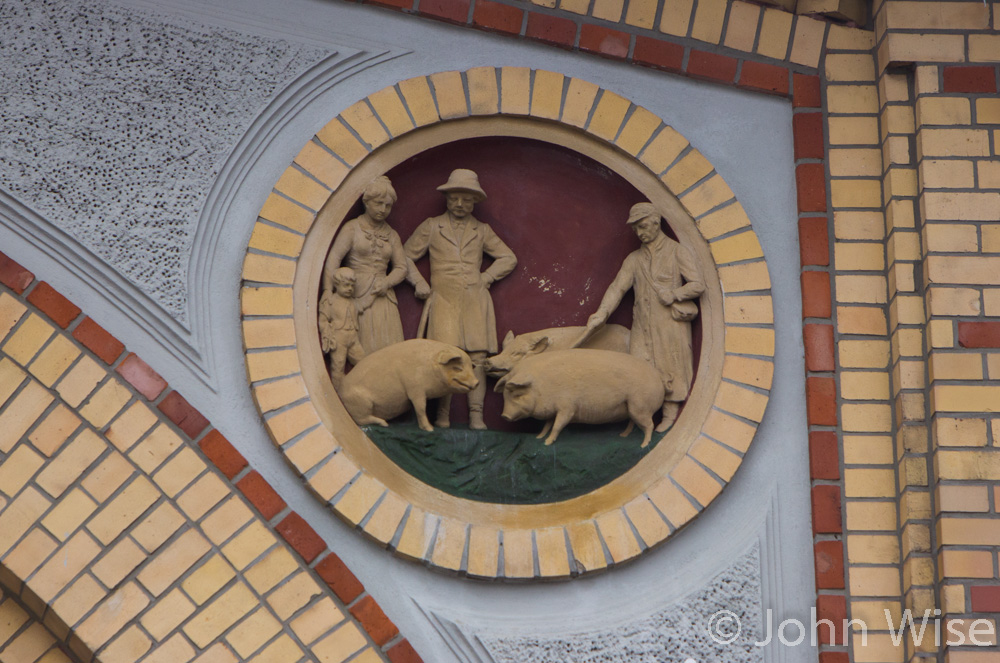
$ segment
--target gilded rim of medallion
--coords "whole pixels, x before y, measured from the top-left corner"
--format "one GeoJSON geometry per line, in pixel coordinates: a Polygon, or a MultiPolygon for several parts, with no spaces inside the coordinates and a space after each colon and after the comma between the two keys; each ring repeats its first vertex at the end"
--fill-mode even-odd
{"type": "Polygon", "coordinates": [[[522,68],[481,68],[408,79],[352,105],[319,132],[281,177],[259,216],[244,265],[242,306],[247,364],[256,402],[273,439],[316,494],[346,520],[401,555],[477,577],[565,577],[621,563],[668,538],[714,500],[735,473],[763,415],[773,372],[774,340],[769,278],[760,245],[742,208],[711,164],[675,131],[650,112],[585,81],[522,68]],[[498,505],[453,497],[420,482],[390,462],[350,419],[328,381],[314,327],[320,265],[340,222],[368,182],[410,156],[453,140],[488,135],[522,136],[567,147],[597,160],[631,182],[665,213],[678,237],[710,268],[707,293],[702,297],[703,337],[699,374],[682,414],[663,442],[627,473],[582,497],[546,505],[498,505]],[[497,562],[502,539],[503,572],[497,562]]]}

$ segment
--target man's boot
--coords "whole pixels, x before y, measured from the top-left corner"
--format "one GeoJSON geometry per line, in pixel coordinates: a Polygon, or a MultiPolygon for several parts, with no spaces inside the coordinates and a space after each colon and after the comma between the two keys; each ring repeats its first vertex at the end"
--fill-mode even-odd
{"type": "Polygon", "coordinates": [[[485,369],[483,365],[486,353],[477,352],[469,354],[472,356],[474,373],[478,381],[478,385],[468,394],[469,410],[469,427],[473,430],[486,430],[487,428],[483,416],[483,409],[486,391],[486,378],[485,369]]]}
{"type": "Polygon", "coordinates": [[[452,395],[449,394],[444,396],[439,400],[436,418],[434,423],[435,427],[442,428],[450,428],[450,412],[452,395]]]}
{"type": "Polygon", "coordinates": [[[678,415],[680,407],[680,403],[671,401],[667,401],[663,403],[662,414],[662,422],[655,428],[656,432],[666,432],[672,425],[675,421],[678,415]]]}

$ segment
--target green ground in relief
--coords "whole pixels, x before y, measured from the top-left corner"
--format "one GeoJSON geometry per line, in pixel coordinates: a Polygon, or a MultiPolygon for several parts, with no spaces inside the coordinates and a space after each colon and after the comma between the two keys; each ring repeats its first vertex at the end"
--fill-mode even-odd
{"type": "Polygon", "coordinates": [[[389,427],[367,426],[363,429],[370,439],[392,460],[411,475],[438,489],[455,496],[478,501],[507,504],[537,504],[561,501],[585,494],[611,481],[631,468],[654,448],[663,435],[655,433],[648,448],[641,448],[642,434],[637,427],[627,439],[619,437],[627,422],[599,426],[569,425],[552,446],[547,446],[532,433],[492,431],[472,431],[463,426],[424,432],[414,422],[392,423],[389,427]]]}

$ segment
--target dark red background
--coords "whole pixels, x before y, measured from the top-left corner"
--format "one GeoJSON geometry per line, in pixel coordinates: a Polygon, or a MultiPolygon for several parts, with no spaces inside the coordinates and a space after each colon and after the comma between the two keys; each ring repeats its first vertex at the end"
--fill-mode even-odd
{"type": "MultiPolygon", "coordinates": [[[[516,334],[552,327],[583,325],[597,307],[625,257],[640,244],[626,223],[630,206],[646,198],[627,181],[603,165],[572,150],[526,138],[487,137],[461,140],[435,147],[405,161],[387,173],[399,197],[388,220],[404,242],[424,219],[445,213],[444,196],[436,190],[456,167],[475,170],[489,199],[475,206],[474,216],[490,226],[517,256],[519,263],[512,273],[491,287],[496,314],[499,342],[510,329],[516,334]]],[[[406,282],[396,288],[405,337],[415,337],[422,306],[406,282]]],[[[501,420],[502,396],[492,392],[494,381],[490,379],[485,416],[490,428],[504,430],[533,430],[541,425],[533,420],[513,425],[501,420]]],[[[609,321],[631,327],[632,301],[630,293],[609,321]]],[[[465,397],[453,398],[452,422],[463,423],[468,420],[465,397]]],[[[417,263],[425,278],[429,278],[429,260],[425,257],[417,263]]],[[[354,218],[364,210],[359,200],[346,218],[354,218]]],[[[665,232],[675,237],[665,224],[665,232]]]]}

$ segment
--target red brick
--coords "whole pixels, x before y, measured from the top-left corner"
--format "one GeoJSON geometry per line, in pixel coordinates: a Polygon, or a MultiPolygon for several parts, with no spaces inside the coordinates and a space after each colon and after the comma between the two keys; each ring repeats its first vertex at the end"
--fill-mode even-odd
{"type": "Polygon", "coordinates": [[[826,324],[806,324],[804,328],[804,340],[806,367],[808,371],[835,371],[834,356],[834,339],[833,326],[826,324]]]}
{"type": "Polygon", "coordinates": [[[211,430],[199,443],[199,447],[208,458],[227,478],[231,479],[239,473],[248,464],[246,460],[218,430],[211,430]]]}
{"type": "Polygon", "coordinates": [[[628,55],[630,36],[623,32],[594,24],[583,24],[581,28],[579,47],[581,50],[616,59],[624,59],[628,55]]]}
{"type": "Polygon", "coordinates": [[[798,113],[793,116],[794,157],[796,160],[803,159],[823,159],[825,154],[823,118],[822,113],[813,113],[798,113]]]}
{"type": "Polygon", "coordinates": [[[687,73],[692,77],[718,81],[730,84],[735,80],[738,63],[736,59],[721,55],[692,49],[688,58],[687,73]]]}
{"type": "Polygon", "coordinates": [[[823,652],[819,654],[819,663],[850,663],[849,653],[845,652],[823,652]]]}
{"type": "Polygon", "coordinates": [[[398,628],[385,614],[373,598],[369,595],[364,597],[350,608],[350,612],[361,624],[378,646],[384,645],[399,633],[398,628]]]}
{"type": "Polygon", "coordinates": [[[423,663],[422,659],[413,648],[408,641],[404,639],[395,645],[386,652],[389,659],[390,663],[423,663]]]}
{"type": "Polygon", "coordinates": [[[819,485],[812,488],[812,510],[813,530],[814,534],[837,534],[842,532],[841,490],[839,486],[833,485],[819,485]]]}
{"type": "Polygon", "coordinates": [[[834,431],[810,431],[809,436],[810,476],[812,480],[840,480],[839,453],[839,447],[837,435],[834,431]]]}
{"type": "Polygon", "coordinates": [[[575,42],[577,26],[572,20],[565,18],[534,12],[529,12],[525,35],[526,37],[561,47],[572,48],[575,42]]]}
{"type": "Polygon", "coordinates": [[[419,14],[425,16],[431,17],[454,23],[465,24],[467,21],[470,4],[470,0],[420,0],[419,7],[419,14]]]}
{"type": "Polygon", "coordinates": [[[997,93],[996,70],[995,66],[946,66],[943,70],[943,92],[954,93],[997,93]]]}
{"type": "Polygon", "coordinates": [[[489,0],[476,0],[473,17],[472,25],[487,30],[516,35],[520,34],[524,12],[518,8],[489,0]]]}
{"type": "Polygon", "coordinates": [[[666,71],[681,72],[683,65],[684,49],[682,45],[642,36],[637,36],[633,51],[632,62],[666,71]]]}
{"type": "Polygon", "coordinates": [[[29,302],[38,308],[64,330],[79,314],[81,310],[47,283],[43,281],[37,284],[27,298],[29,302]]]}
{"type": "Polygon", "coordinates": [[[981,612],[1000,613],[1000,586],[994,585],[988,586],[974,586],[970,587],[971,610],[974,612],[981,612]]]}
{"type": "Polygon", "coordinates": [[[330,553],[314,567],[319,576],[338,597],[343,603],[348,604],[358,597],[364,590],[363,585],[337,555],[330,553]]]}
{"type": "Polygon", "coordinates": [[[308,565],[326,548],[326,544],[305,520],[295,512],[291,512],[279,523],[275,526],[276,530],[303,559],[308,565]]]}
{"type": "Polygon", "coordinates": [[[960,346],[968,348],[1000,348],[1000,322],[989,321],[985,322],[967,322],[959,321],[958,326],[958,338],[960,346]]]}
{"type": "Polygon", "coordinates": [[[796,73],[793,76],[793,107],[798,108],[821,108],[822,104],[821,95],[821,84],[819,75],[808,75],[796,73]]]}
{"type": "Polygon", "coordinates": [[[744,61],[740,73],[738,86],[758,90],[783,96],[787,96],[789,91],[789,69],[772,64],[744,61]]]}
{"type": "Polygon", "coordinates": [[[804,318],[830,318],[832,314],[831,292],[829,275],[825,272],[819,271],[806,271],[801,274],[802,296],[802,314],[804,318]]]}
{"type": "Polygon", "coordinates": [[[158,409],[162,412],[186,434],[193,439],[209,425],[209,421],[196,409],[192,406],[176,391],[172,391],[158,404],[158,409]]]}
{"type": "Polygon", "coordinates": [[[798,206],[799,212],[826,212],[826,190],[825,169],[823,163],[809,163],[796,166],[796,177],[798,206]]]}
{"type": "Polygon", "coordinates": [[[822,541],[816,543],[814,547],[814,558],[817,589],[844,589],[844,568],[842,543],[838,541],[822,541]]]}
{"type": "Polygon", "coordinates": [[[807,415],[808,423],[812,425],[837,426],[836,384],[833,378],[819,377],[808,377],[806,383],[807,407],[807,415]]]}
{"type": "Polygon", "coordinates": [[[18,294],[22,294],[34,279],[34,275],[19,264],[4,254],[0,253],[0,282],[18,294]]]}
{"type": "Polygon", "coordinates": [[[826,595],[822,594],[817,596],[816,609],[817,622],[822,619],[834,623],[832,628],[827,624],[819,624],[817,630],[817,638],[820,644],[841,645],[846,645],[844,627],[847,617],[846,597],[842,595],[826,595]]]}
{"type": "Polygon", "coordinates": [[[414,4],[413,0],[362,0],[367,4],[393,9],[396,9],[405,11],[412,10],[414,4]]]}
{"type": "Polygon", "coordinates": [[[826,217],[810,217],[800,219],[798,223],[799,233],[800,261],[803,266],[829,266],[830,262],[829,240],[827,222],[826,217]]]}
{"type": "Polygon", "coordinates": [[[280,513],[287,505],[284,501],[258,472],[253,470],[236,483],[237,488],[242,492],[266,520],[270,520],[280,513]]]}
{"type": "Polygon", "coordinates": [[[107,364],[111,364],[120,357],[125,348],[124,344],[119,341],[89,317],[85,317],[77,326],[72,333],[73,337],[90,350],[99,358],[107,364]]]}
{"type": "Polygon", "coordinates": [[[149,400],[153,400],[159,396],[167,386],[166,381],[134,353],[130,353],[118,367],[117,372],[138,391],[149,400]]]}

